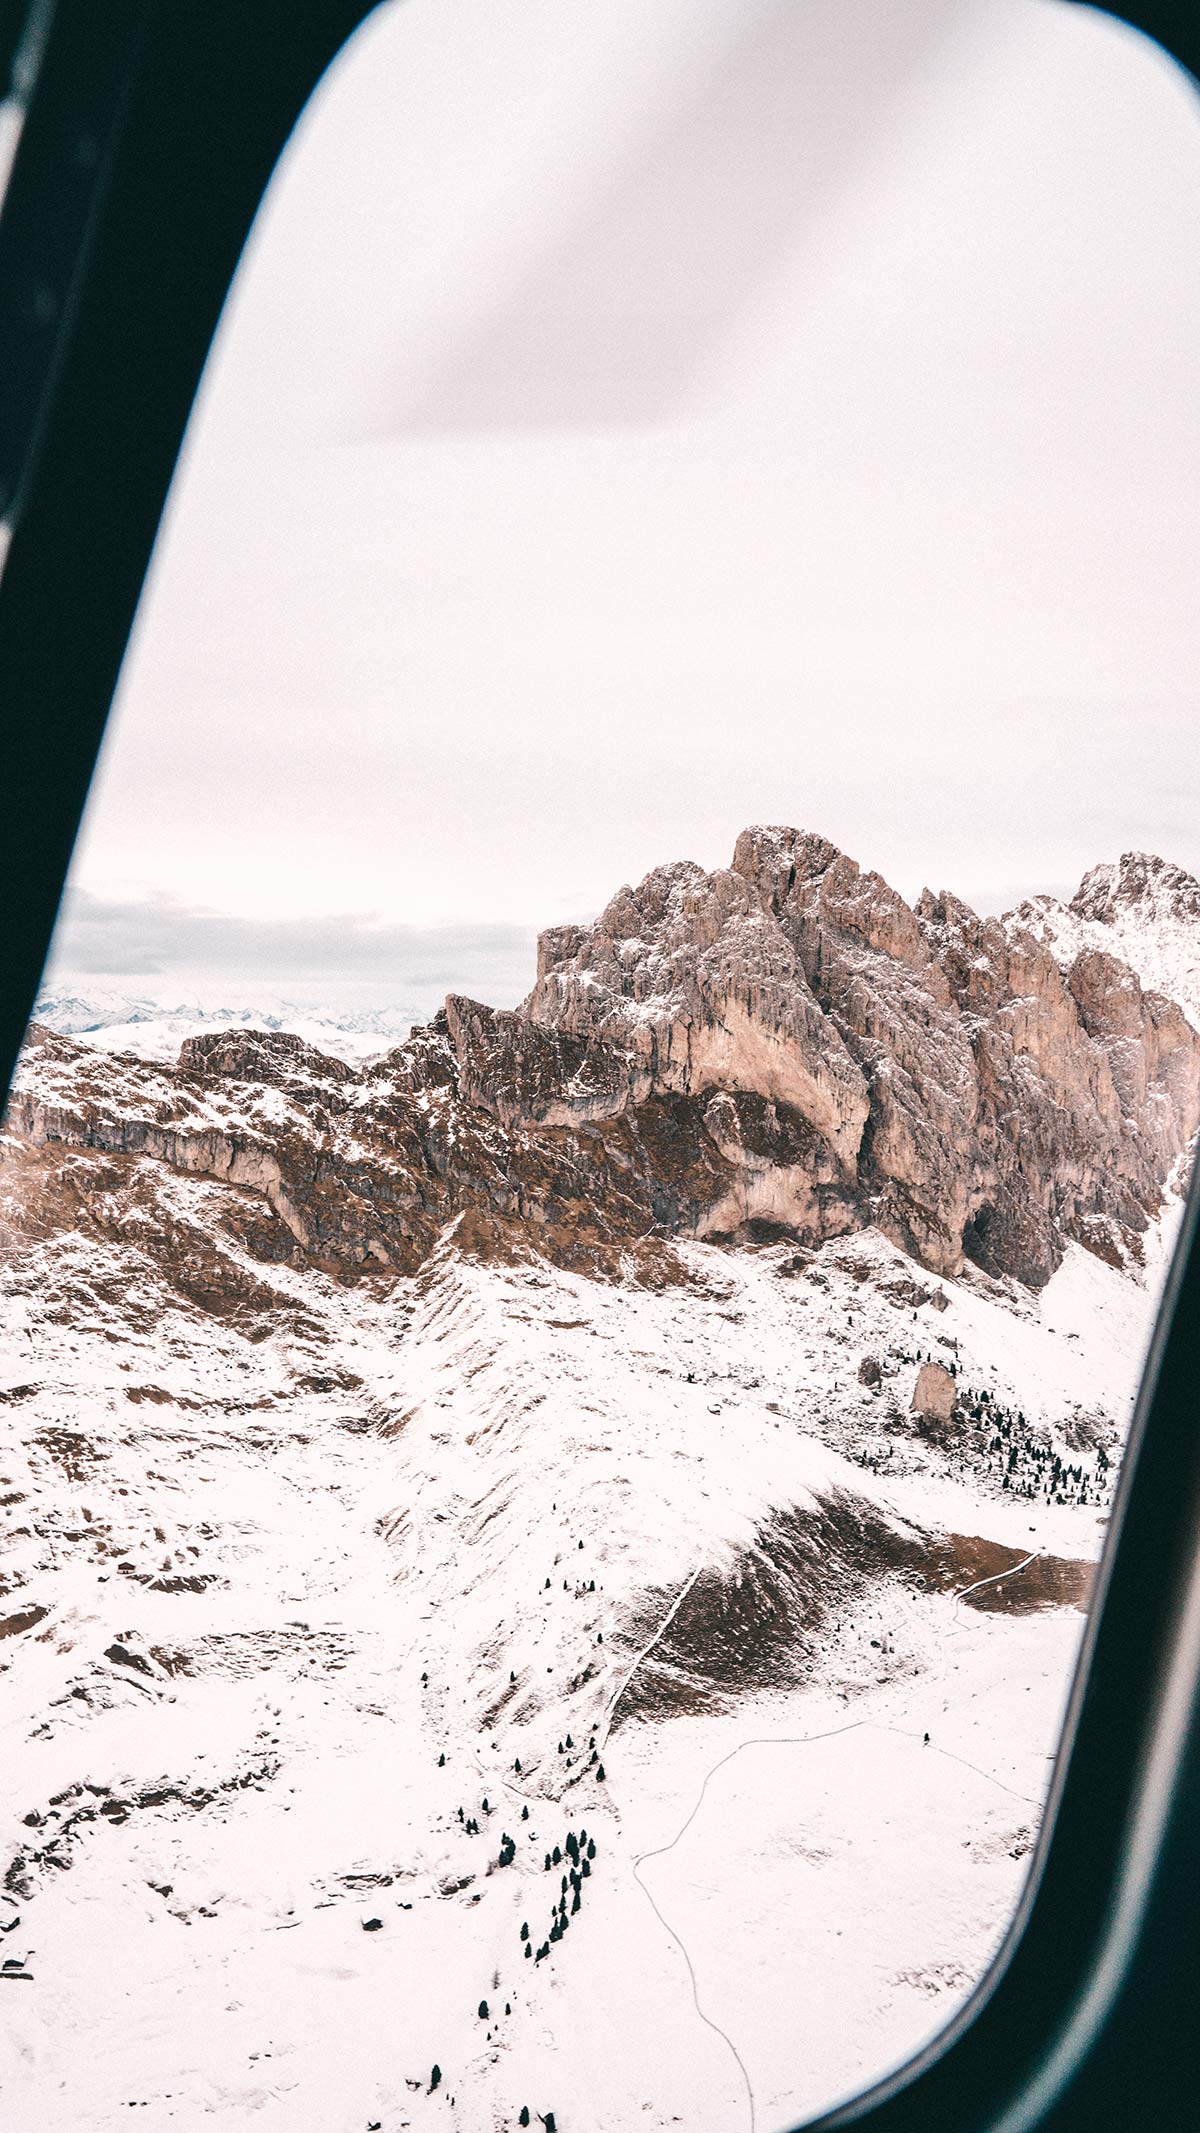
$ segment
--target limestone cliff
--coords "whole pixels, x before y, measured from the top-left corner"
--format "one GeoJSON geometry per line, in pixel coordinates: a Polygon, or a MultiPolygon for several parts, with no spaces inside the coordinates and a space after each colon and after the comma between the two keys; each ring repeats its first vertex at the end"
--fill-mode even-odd
{"type": "MultiPolygon", "coordinates": [[[[512,1013],[452,995],[436,1021],[365,1070],[329,1059],[293,1036],[237,1030],[189,1040],[174,1068],[99,1053],[70,1039],[32,1031],[7,1115],[5,1220],[18,1232],[49,1226],[172,1237],[178,1280],[239,1311],[269,1310],[252,1269],[299,1258],[342,1280],[420,1267],[448,1222],[460,1217],[482,1250],[534,1249],[563,1264],[596,1264],[675,1236],[740,1235],[763,1223],[815,1244],[871,1222],[937,1273],[955,1274],[969,1258],[990,1273],[1042,1285],[1074,1236],[1110,1256],[1133,1252],[1200,1120],[1200,1037],[1179,1006],[1091,936],[1050,941],[1046,898],[1002,920],[981,918],[951,894],[923,892],[915,907],[824,839],[787,827],[745,830],[726,870],[677,862],[618,892],[594,923],[544,933],[533,991],[512,1013]],[[211,1236],[189,1256],[187,1210],[170,1179],[208,1180],[230,1250],[217,1266],[211,1236]]],[[[1144,861],[1143,875],[1170,905],[1175,944],[1200,931],[1200,918],[1161,861],[1144,861]]],[[[1092,928],[1112,925],[1092,909],[1116,891],[1098,869],[1083,884],[1092,928]]]]}

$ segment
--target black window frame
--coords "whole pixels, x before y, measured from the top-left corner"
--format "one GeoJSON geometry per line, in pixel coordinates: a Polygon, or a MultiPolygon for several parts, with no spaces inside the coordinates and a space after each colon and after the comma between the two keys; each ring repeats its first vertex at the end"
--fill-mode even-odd
{"type": "MultiPolygon", "coordinates": [[[[3,734],[3,834],[0,845],[0,1087],[7,1088],[41,975],[87,791],[184,431],[225,297],[277,158],[324,70],[374,7],[355,0],[0,0],[0,70],[35,74],[0,224],[0,503],[13,530],[0,581],[0,728],[3,734]]],[[[995,1961],[964,2009],[928,2048],[890,2077],[810,2123],[815,2133],[1072,2133],[1200,2125],[1200,1186],[1194,1181],[1144,1374],[1038,1845],[1025,1893],[995,1961]]],[[[1187,71],[1200,67],[1198,6],[1145,5],[1106,9],[1159,43],[1187,71]]],[[[796,2009],[795,2052],[805,2050],[804,2010],[796,2009]]]]}

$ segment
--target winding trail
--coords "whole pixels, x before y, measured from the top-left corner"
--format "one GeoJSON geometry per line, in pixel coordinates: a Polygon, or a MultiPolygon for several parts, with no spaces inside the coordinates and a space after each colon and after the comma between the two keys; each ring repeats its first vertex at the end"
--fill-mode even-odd
{"type": "MultiPolygon", "coordinates": [[[[915,1741],[924,1739],[935,1753],[958,1764],[1014,1798],[1040,1810],[1044,1802],[1009,1786],[992,1772],[947,1749],[936,1746],[920,1732],[871,1719],[860,1719],[802,1736],[752,1736],[725,1753],[708,1770],[690,1812],[668,1843],[636,1854],[632,1870],[657,1919],[679,1949],[688,1971],[695,2011],[700,2020],[721,2039],[733,2057],[745,2086],[749,2110],[749,2133],[756,2133],[756,2103],[750,2074],[733,2039],[702,2007],[695,1969],[684,1940],[663,1913],[642,1876],[644,1863],[666,1856],[678,1846],[699,1815],[711,1783],[721,1770],[747,1751],[757,1747],[812,1745],[859,1730],[880,1732],[915,1741]]],[[[609,1719],[638,1666],[662,1635],[704,1566],[698,1564],[656,1633],[627,1674],[610,1706],[609,1719]]],[[[952,1597],[954,1608],[973,1592],[1021,1573],[1043,1552],[1039,1547],[1011,1568],[974,1583],[952,1597]]]]}
{"type": "Polygon", "coordinates": [[[607,1742],[617,1707],[636,1673],[664,1634],[698,1579],[709,1558],[703,1554],[664,1616],[653,1636],[633,1661],[607,1705],[603,1717],[603,1743],[607,1742]]]}
{"type": "Polygon", "coordinates": [[[701,2006],[694,1967],[687,1948],[681,1936],[665,1917],[643,1879],[641,1870],[645,1861],[665,1856],[679,1844],[700,1812],[710,1783],[720,1770],[749,1748],[757,1746],[802,1745],[862,1729],[867,1722],[859,1720],[816,1734],[792,1737],[767,1736],[748,1739],[726,1753],[706,1773],[693,1808],[673,1838],[665,1845],[649,1849],[635,1856],[632,1871],[657,1918],[680,1950],[689,1974],[694,2005],[698,2018],[725,2043],[737,2065],[745,2085],[748,2100],[750,2133],[756,2133],[756,2104],[749,2072],[732,2038],[701,2006]]]}
{"type": "Polygon", "coordinates": [[[1039,1546],[1021,1561],[1000,1572],[976,1581],[953,1596],[954,1603],[956,1607],[973,1593],[996,1584],[1016,1575],[1025,1569],[1042,1555],[1043,1549],[1039,1546]]]}

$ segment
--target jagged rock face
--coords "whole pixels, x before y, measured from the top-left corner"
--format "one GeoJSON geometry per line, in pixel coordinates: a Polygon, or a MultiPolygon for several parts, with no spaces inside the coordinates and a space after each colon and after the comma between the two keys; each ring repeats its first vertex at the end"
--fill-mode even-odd
{"type": "Polygon", "coordinates": [[[918,908],[930,940],[936,945],[970,1034],[979,1078],[972,1212],[964,1239],[966,1250],[993,1271],[1010,1270],[1037,1284],[1058,1264],[1063,1235],[1086,1235],[1089,1218],[1103,1216],[1136,1235],[1160,1203],[1163,1180],[1200,1123],[1195,1036],[1178,1006],[1142,988],[1133,970],[1097,950],[1080,953],[1065,972],[1034,936],[996,920],[981,920],[954,899],[924,896],[918,908]]]}
{"type": "Polygon", "coordinates": [[[863,1077],[869,1107],[857,1165],[860,1191],[879,1227],[938,1271],[953,1273],[960,1262],[962,1230],[971,1210],[970,1163],[978,1095],[970,1044],[946,979],[913,911],[878,874],[865,872],[825,840],[786,828],[744,831],[735,848],[734,867],[771,910],[793,946],[827,1022],[836,1030],[863,1077]]]}
{"type": "Polygon", "coordinates": [[[750,1092],[801,1114],[852,1176],[868,1111],[865,1082],[813,995],[795,948],[773,913],[738,872],[736,867],[709,874],[687,862],[657,869],[635,890],[621,889],[592,927],[557,928],[540,938],[537,982],[520,1013],[537,1026],[610,1047],[627,1061],[626,1087],[610,1094],[614,1109],[666,1090],[693,1097],[714,1089],[750,1092]]]}
{"type": "Polygon", "coordinates": [[[1150,854],[1129,852],[1116,863],[1091,868],[1068,904],[1046,894],[1027,899],[1003,921],[1010,930],[1034,933],[1066,972],[1082,949],[1093,948],[1117,958],[1135,970],[1145,988],[1167,996],[1200,1028],[1200,881],[1182,869],[1150,854]]]}
{"type": "Polygon", "coordinates": [[[627,1058],[611,1045],[540,1026],[518,1013],[496,1010],[461,996],[450,995],[445,1004],[446,1027],[455,1060],[457,1087],[467,1101],[507,1124],[577,1125],[594,1118],[605,1119],[618,1116],[630,1102],[630,1073],[627,1058]]]}
{"type": "Polygon", "coordinates": [[[763,1223],[819,1243],[871,1222],[936,1272],[955,1274],[965,1258],[1035,1286],[1050,1276],[1070,1235],[1117,1255],[1159,1206],[1165,1178],[1200,1123],[1200,1038],[1174,1001],[1145,988],[1129,965],[1086,940],[1066,961],[1017,918],[983,919],[954,897],[924,892],[915,908],[823,839],[787,828],[743,832],[728,870],[665,866],[615,897],[594,924],[544,934],[535,988],[520,1010],[502,1013],[455,995],[432,1024],[365,1071],[325,1057],[297,1037],[233,1029],[188,1040],[174,1069],[99,1053],[68,1039],[32,1032],[8,1113],[6,1221],[19,1232],[69,1219],[83,1231],[168,1234],[180,1277],[241,1312],[269,1314],[268,1289],[246,1267],[301,1260],[344,1280],[420,1267],[450,1220],[464,1219],[481,1250],[515,1231],[560,1265],[595,1264],[652,1236],[723,1236],[763,1223]],[[189,1262],[186,1219],[170,1178],[204,1180],[219,1196],[229,1261],[189,1262]]]}
{"type": "MultiPolygon", "coordinates": [[[[169,1270],[181,1293],[217,1312],[236,1312],[269,1330],[272,1308],[287,1309],[286,1297],[249,1274],[245,1256],[262,1266],[305,1262],[341,1280],[416,1271],[453,1219],[470,1217],[476,1250],[508,1251],[511,1230],[562,1266],[604,1264],[650,1235],[698,1235],[715,1208],[736,1208],[743,1172],[712,1139],[699,1107],[681,1098],[655,1097],[617,1118],[576,1129],[506,1125],[462,1090],[448,1017],[441,1017],[363,1074],[317,1054],[304,1072],[298,1041],[272,1032],[207,1036],[190,1041],[185,1062],[175,1069],[97,1052],[71,1039],[33,1030],[12,1092],[0,1156],[0,1248],[68,1229],[86,1237],[133,1240],[169,1270]],[[179,1180],[204,1181],[204,1219],[193,1220],[179,1180]]],[[[772,1151],[792,1160],[802,1147],[809,1179],[821,1177],[820,1157],[766,1118],[760,1098],[733,1097],[733,1132],[767,1166],[772,1151]]],[[[506,1017],[493,1060],[498,1075],[507,1071],[506,1017]]],[[[840,1228],[854,1225],[854,1208],[843,1195],[840,1228]]],[[[468,1027],[487,1036],[487,1011],[468,1027]]]]}
{"type": "Polygon", "coordinates": [[[1088,871],[1070,904],[1071,911],[1081,918],[1112,925],[1127,910],[1151,905],[1200,926],[1200,883],[1186,871],[1154,855],[1129,852],[1117,862],[1101,864],[1088,871]]]}
{"type": "MultiPolygon", "coordinates": [[[[1028,935],[1009,936],[997,920],[981,920],[956,898],[923,895],[918,914],[947,975],[974,1060],[976,1111],[970,1156],[970,1200],[963,1249],[992,1272],[1009,1271],[1036,1285],[1048,1277],[1061,1255],[1063,1233],[1072,1234],[1082,1213],[1101,1213],[1140,1231],[1170,1163],[1164,1160],[1157,1180],[1139,1197],[1114,1161],[1124,1145],[1123,1118],[1105,1047],[1090,1035],[1076,1001],[1052,957],[1028,935]]],[[[1176,1153],[1187,1139],[1189,1112],[1177,1121],[1176,1153]]]]}
{"type": "MultiPolygon", "coordinates": [[[[538,982],[523,1012],[540,1023],[622,1049],[631,1063],[629,1102],[669,1087],[693,1093],[746,1087],[794,1107],[838,1164],[853,1162],[856,1205],[928,1266],[953,1274],[967,1252],[990,1270],[1041,1284],[1060,1260],[1064,1237],[1099,1216],[1137,1233],[1158,1203],[1163,1178],[1197,1126],[1198,1050],[1179,1010],[1142,992],[1132,971],[1117,982],[1106,963],[1081,961],[1073,983],[1032,935],[977,916],[955,898],[924,895],[915,911],[877,874],[865,871],[825,839],[785,827],[743,832],[728,873],[666,867],[616,896],[592,928],[564,928],[542,938],[538,982]],[[787,1054],[799,1046],[808,1054],[803,1084],[787,1054]]],[[[820,1236],[801,1167],[777,1164],[753,1181],[754,1212],[820,1236]]],[[[715,1094],[705,1114],[723,1151],[736,1161],[715,1094]]]]}

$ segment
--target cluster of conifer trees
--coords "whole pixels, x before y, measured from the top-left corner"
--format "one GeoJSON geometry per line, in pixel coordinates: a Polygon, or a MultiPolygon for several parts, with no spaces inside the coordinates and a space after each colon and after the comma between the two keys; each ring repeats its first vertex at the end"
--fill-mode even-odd
{"type": "Polygon", "coordinates": [[[545,1855],[544,1871],[549,1874],[566,1866],[566,1872],[560,1872],[560,1892],[552,1910],[547,1938],[535,1948],[528,1922],[523,1922],[520,1931],[525,1957],[536,1963],[548,1959],[552,1947],[566,1934],[571,1919],[582,1907],[583,1884],[590,1877],[596,1854],[595,1840],[587,1836],[586,1828],[581,1826],[578,1834],[568,1829],[563,1847],[556,1846],[545,1855]]]}
{"type": "MultiPolygon", "coordinates": [[[[959,1417],[976,1425],[972,1441],[964,1441],[962,1451],[965,1462],[999,1479],[1003,1490],[1031,1499],[1039,1498],[1060,1504],[1099,1505],[1106,1500],[1113,1461],[1103,1445],[1097,1447],[1094,1467],[1061,1458],[1046,1438],[1033,1429],[1022,1412],[997,1401],[991,1392],[964,1387],[956,1399],[959,1417]]],[[[953,1356],[925,1354],[919,1349],[915,1356],[902,1355],[897,1358],[904,1363],[937,1361],[957,1380],[960,1365],[953,1356]]],[[[882,1462],[879,1451],[859,1452],[857,1463],[876,1471],[882,1462]]]]}
{"type": "Polygon", "coordinates": [[[1060,1504],[1095,1505],[1103,1501],[1111,1462],[1103,1446],[1098,1447],[1094,1470],[1079,1461],[1066,1461],[1047,1440],[1030,1427],[1022,1411],[1005,1407],[985,1390],[976,1395],[967,1393],[961,1403],[965,1414],[989,1431],[984,1460],[999,1476],[1003,1489],[1031,1499],[1039,1497],[1060,1504]]]}

